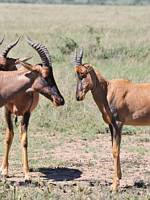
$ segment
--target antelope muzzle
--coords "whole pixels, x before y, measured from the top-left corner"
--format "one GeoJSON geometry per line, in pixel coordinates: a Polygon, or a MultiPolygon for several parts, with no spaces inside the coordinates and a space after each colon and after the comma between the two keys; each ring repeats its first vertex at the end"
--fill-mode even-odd
{"type": "Polygon", "coordinates": [[[76,95],[76,99],[77,101],[81,101],[84,100],[86,93],[85,94],[84,90],[80,90],[78,86],[77,85],[76,95]]]}
{"type": "Polygon", "coordinates": [[[55,106],[61,106],[65,104],[65,101],[63,97],[60,93],[57,87],[53,86],[51,89],[51,93],[52,101],[55,106]]]}

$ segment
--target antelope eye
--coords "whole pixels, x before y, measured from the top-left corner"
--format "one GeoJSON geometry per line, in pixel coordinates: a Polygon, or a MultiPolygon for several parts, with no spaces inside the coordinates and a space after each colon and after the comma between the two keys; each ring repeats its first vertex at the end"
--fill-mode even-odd
{"type": "Polygon", "coordinates": [[[86,78],[87,74],[83,73],[82,73],[79,75],[83,78],[81,79],[86,78]]]}
{"type": "Polygon", "coordinates": [[[81,81],[83,78],[86,78],[87,74],[83,73],[79,72],[81,73],[77,72],[76,75],[81,81]]]}
{"type": "Polygon", "coordinates": [[[79,73],[81,74],[78,74],[79,79],[82,80],[84,78],[85,78],[83,74],[79,73]]]}

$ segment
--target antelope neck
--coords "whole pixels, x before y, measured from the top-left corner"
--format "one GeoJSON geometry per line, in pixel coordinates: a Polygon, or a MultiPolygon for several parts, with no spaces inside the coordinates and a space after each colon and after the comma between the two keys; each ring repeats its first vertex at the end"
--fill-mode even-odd
{"type": "Polygon", "coordinates": [[[93,69],[89,71],[89,75],[90,74],[93,86],[91,89],[92,94],[94,95],[95,91],[97,90],[97,86],[99,83],[98,78],[97,80],[97,76],[93,68],[91,68],[93,69]]]}
{"type": "Polygon", "coordinates": [[[102,113],[103,113],[104,102],[107,96],[107,87],[108,83],[106,79],[99,74],[99,76],[96,74],[94,70],[92,70],[91,72],[90,70],[91,79],[93,83],[93,88],[91,90],[92,95],[97,105],[102,113]]]}

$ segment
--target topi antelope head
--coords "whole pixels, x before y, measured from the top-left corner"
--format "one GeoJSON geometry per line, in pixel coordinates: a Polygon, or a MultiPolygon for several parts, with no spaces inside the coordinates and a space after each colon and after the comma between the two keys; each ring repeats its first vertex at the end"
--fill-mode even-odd
{"type": "Polygon", "coordinates": [[[75,70],[77,77],[77,82],[76,93],[76,97],[77,101],[80,101],[84,99],[87,92],[92,89],[93,85],[92,80],[91,82],[91,77],[89,73],[92,69],[92,66],[91,65],[86,63],[84,64],[82,64],[83,54],[83,48],[81,48],[80,51],[79,56],[77,55],[77,51],[75,51],[74,62],[75,66],[75,70]]]}
{"type": "Polygon", "coordinates": [[[34,48],[40,57],[42,62],[43,63],[39,64],[32,65],[28,63],[24,62],[20,63],[29,70],[32,71],[39,71],[39,74],[42,74],[42,76],[39,76],[35,81],[32,87],[32,91],[36,91],[40,93],[52,101],[54,105],[58,106],[63,105],[65,104],[64,99],[61,94],[58,88],[55,80],[53,75],[53,71],[51,57],[47,48],[42,44],[35,42],[33,42],[28,36],[27,39],[27,43],[33,48],[34,48]]]}

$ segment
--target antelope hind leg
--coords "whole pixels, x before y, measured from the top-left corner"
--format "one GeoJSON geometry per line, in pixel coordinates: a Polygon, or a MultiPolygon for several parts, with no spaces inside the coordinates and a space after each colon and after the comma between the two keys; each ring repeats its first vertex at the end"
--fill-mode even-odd
{"type": "Polygon", "coordinates": [[[112,151],[114,162],[114,173],[112,187],[112,191],[117,191],[120,184],[120,183],[119,179],[120,180],[122,176],[121,172],[120,159],[120,151],[121,135],[121,127],[119,128],[120,127],[116,128],[112,128],[114,127],[111,125],[109,125],[110,130],[111,134],[112,142],[112,151]]]}
{"type": "Polygon", "coordinates": [[[115,141],[113,141],[113,148],[112,150],[114,162],[114,174],[113,178],[112,191],[117,191],[120,184],[121,174],[120,159],[120,144],[116,144],[118,143],[115,141]]]}
{"type": "Polygon", "coordinates": [[[28,124],[30,116],[30,115],[29,111],[28,113],[25,113],[21,122],[20,138],[22,153],[22,158],[23,170],[25,178],[25,181],[28,182],[28,181],[30,182],[29,166],[28,161],[28,154],[27,150],[28,144],[27,132],[28,124]]]}

